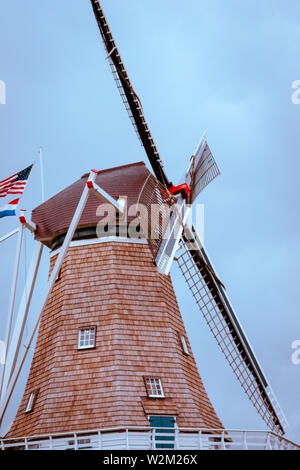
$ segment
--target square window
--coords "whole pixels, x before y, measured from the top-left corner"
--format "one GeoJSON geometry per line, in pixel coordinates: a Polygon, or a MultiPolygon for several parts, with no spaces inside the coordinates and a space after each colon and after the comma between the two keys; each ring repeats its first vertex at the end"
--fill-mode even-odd
{"type": "Polygon", "coordinates": [[[79,329],[78,338],[78,349],[85,349],[94,348],[95,346],[96,327],[87,327],[85,328],[81,328],[79,329]]]}
{"type": "Polygon", "coordinates": [[[148,397],[153,398],[164,398],[164,394],[162,384],[160,378],[154,377],[147,377],[146,376],[145,381],[148,397]]]}

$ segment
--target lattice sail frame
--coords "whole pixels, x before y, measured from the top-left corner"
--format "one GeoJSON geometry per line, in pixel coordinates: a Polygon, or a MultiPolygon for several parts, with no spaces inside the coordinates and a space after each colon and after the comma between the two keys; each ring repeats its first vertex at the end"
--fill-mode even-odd
{"type": "Polygon", "coordinates": [[[199,181],[199,193],[211,182],[219,175],[220,175],[220,171],[210,149],[209,145],[206,144],[204,151],[199,163],[199,172],[198,181],[195,181],[195,187],[199,181]]]}
{"type": "Polygon", "coordinates": [[[150,161],[154,172],[158,179],[169,187],[170,183],[167,178],[163,169],[163,163],[146,120],[141,102],[132,85],[113,36],[105,16],[99,0],[90,0],[104,45],[107,54],[107,58],[111,69],[119,92],[135,131],[140,141],[143,146],[150,161]]]}
{"type": "MultiPolygon", "coordinates": [[[[127,74],[126,70],[117,49],[116,44],[113,37],[105,18],[104,13],[102,9],[99,1],[95,0],[93,3],[99,12],[105,20],[105,26],[107,30],[107,34],[109,35],[111,43],[111,53],[108,49],[108,45],[103,36],[101,28],[100,30],[102,41],[106,50],[108,53],[107,59],[110,67],[120,95],[135,131],[142,146],[144,145],[140,137],[133,115],[125,93],[123,87],[122,83],[119,77],[118,71],[115,66],[111,56],[112,52],[116,52],[117,56],[119,60],[119,65],[120,71],[126,80],[130,83],[127,74]]],[[[136,96],[131,92],[132,97],[135,102],[137,107],[140,108],[141,116],[143,116],[143,112],[141,107],[136,96]]]]}
{"type": "Polygon", "coordinates": [[[261,369],[243,330],[222,287],[211,273],[212,267],[206,253],[197,236],[187,229],[185,233],[189,236],[185,238],[177,255],[177,260],[181,271],[186,282],[194,297],[196,302],[221,350],[248,397],[259,414],[272,431],[283,434],[287,426],[287,422],[279,405],[261,369]],[[193,240],[191,245],[187,240],[193,240]]]}
{"type": "Polygon", "coordinates": [[[205,133],[202,137],[194,155],[192,156],[190,164],[188,169],[185,175],[185,180],[191,190],[191,195],[190,202],[193,203],[199,194],[219,175],[220,175],[220,171],[207,142],[205,133]]]}

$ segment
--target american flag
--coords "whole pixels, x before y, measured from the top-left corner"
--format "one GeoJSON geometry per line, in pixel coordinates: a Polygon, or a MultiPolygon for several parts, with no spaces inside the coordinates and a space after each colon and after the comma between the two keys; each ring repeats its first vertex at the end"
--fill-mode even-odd
{"type": "MultiPolygon", "coordinates": [[[[11,194],[16,195],[14,194],[22,195],[28,180],[33,164],[21,171],[4,180],[0,181],[0,198],[3,198],[11,194]]],[[[20,195],[17,199],[13,199],[4,206],[0,208],[0,218],[7,216],[12,216],[16,215],[16,209],[18,205],[20,197],[20,195]]]]}
{"type": "Polygon", "coordinates": [[[2,181],[0,181],[0,197],[5,197],[9,194],[23,194],[23,192],[27,183],[33,164],[21,171],[2,181]]]}

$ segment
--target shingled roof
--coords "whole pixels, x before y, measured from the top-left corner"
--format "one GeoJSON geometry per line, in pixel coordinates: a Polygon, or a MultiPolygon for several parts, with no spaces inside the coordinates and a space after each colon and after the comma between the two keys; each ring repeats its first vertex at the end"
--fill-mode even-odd
{"type": "MultiPolygon", "coordinates": [[[[33,210],[32,215],[32,221],[36,224],[37,228],[35,234],[35,238],[51,247],[51,241],[58,235],[67,231],[87,180],[89,173],[86,173],[78,180],[42,204],[33,210]]],[[[96,183],[102,188],[111,196],[116,199],[121,196],[127,196],[128,200],[128,207],[136,203],[143,185],[150,172],[143,161],[131,164],[99,171],[96,177],[96,183]]],[[[89,194],[87,202],[79,223],[78,227],[84,227],[95,226],[101,218],[95,214],[101,202],[93,193],[89,194]]]]}

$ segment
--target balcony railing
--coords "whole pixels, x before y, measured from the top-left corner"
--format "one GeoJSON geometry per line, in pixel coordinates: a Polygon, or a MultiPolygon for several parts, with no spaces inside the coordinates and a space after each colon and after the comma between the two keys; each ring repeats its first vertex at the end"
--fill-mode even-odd
{"type": "Polygon", "coordinates": [[[147,450],[160,449],[169,450],[173,449],[180,450],[300,450],[300,446],[275,433],[266,431],[232,430],[177,428],[154,428],[132,427],[124,428],[119,427],[106,429],[81,431],[72,433],[65,433],[24,437],[12,439],[0,439],[0,446],[2,450],[65,450],[69,449],[78,450],[147,450]]]}

